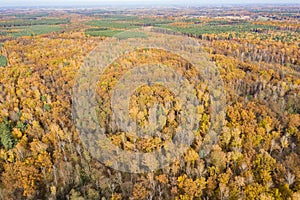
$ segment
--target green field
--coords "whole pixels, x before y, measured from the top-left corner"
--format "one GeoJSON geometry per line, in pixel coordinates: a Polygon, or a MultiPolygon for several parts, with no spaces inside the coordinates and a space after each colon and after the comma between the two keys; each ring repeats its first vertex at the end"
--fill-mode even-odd
{"type": "Polygon", "coordinates": [[[102,20],[94,20],[89,22],[86,24],[91,26],[98,27],[106,28],[123,29],[127,29],[138,28],[139,26],[138,24],[134,24],[134,22],[128,21],[118,21],[102,20]]]}
{"type": "Polygon", "coordinates": [[[110,37],[119,31],[114,30],[116,29],[120,30],[127,30],[141,27],[146,26],[152,26],[175,31],[184,34],[198,36],[204,34],[218,34],[232,32],[238,33],[263,31],[272,30],[276,29],[276,26],[259,25],[244,21],[240,20],[214,20],[206,22],[199,19],[195,19],[193,18],[189,19],[175,20],[172,21],[167,19],[159,18],[141,18],[126,16],[107,16],[107,18],[97,20],[93,20],[86,23],[86,24],[96,28],[91,28],[86,30],[86,35],[97,36],[106,36],[110,37]],[[174,22],[195,22],[187,25],[185,27],[173,25],[174,22]]]}
{"type": "Polygon", "coordinates": [[[120,33],[115,36],[120,39],[136,38],[147,38],[147,35],[145,33],[141,32],[134,32],[130,31],[127,31],[120,33]]]}
{"type": "MultiPolygon", "coordinates": [[[[111,37],[117,34],[127,30],[134,29],[146,26],[162,26],[172,22],[174,21],[172,21],[159,18],[142,18],[135,16],[123,16],[115,15],[117,16],[109,15],[106,16],[101,16],[104,17],[103,19],[95,20],[90,21],[86,23],[86,25],[94,27],[95,28],[89,28],[85,30],[85,34],[88,35],[97,37],[98,36],[111,37]]],[[[126,33],[122,34],[121,39],[127,38],[146,37],[148,36],[144,35],[140,34],[142,33],[131,32],[130,33],[126,33]]]]}
{"type": "Polygon", "coordinates": [[[97,37],[116,37],[120,39],[135,38],[145,38],[148,36],[144,33],[138,32],[126,31],[118,29],[112,30],[114,29],[100,28],[89,28],[91,29],[87,29],[85,32],[86,35],[97,37]]]}
{"type": "Polygon", "coordinates": [[[33,26],[20,26],[13,29],[11,28],[2,29],[0,32],[0,35],[10,36],[12,37],[31,36],[39,35],[43,34],[47,34],[52,32],[56,32],[62,30],[62,27],[58,25],[37,25],[33,26]]]}
{"type": "Polygon", "coordinates": [[[167,25],[161,26],[161,28],[165,28],[169,29],[185,34],[190,34],[198,36],[202,34],[217,34],[231,32],[241,33],[244,32],[251,32],[259,29],[263,30],[274,29],[277,27],[273,26],[259,25],[248,23],[242,23],[231,25],[224,25],[218,26],[220,25],[213,25],[216,23],[209,23],[206,25],[201,25],[193,24],[183,28],[184,27],[179,27],[167,25]]]}
{"type": "Polygon", "coordinates": [[[17,18],[14,20],[10,19],[10,20],[0,22],[0,36],[7,36],[15,38],[17,37],[26,36],[32,36],[50,33],[52,32],[56,32],[63,29],[63,28],[59,25],[71,23],[69,19],[52,18],[47,19],[39,18],[47,16],[47,13],[39,13],[37,14],[17,14],[13,16],[17,18]]]}
{"type": "Polygon", "coordinates": [[[3,16],[9,17],[13,17],[17,19],[33,19],[42,18],[42,17],[44,18],[50,15],[49,14],[49,13],[42,11],[41,12],[35,13],[14,13],[4,14],[3,16]]]}
{"type": "Polygon", "coordinates": [[[55,18],[51,19],[43,19],[39,20],[33,19],[25,19],[21,18],[23,19],[12,20],[1,22],[0,23],[0,27],[8,27],[25,26],[42,25],[51,25],[66,24],[70,22],[70,20],[68,19],[59,19],[55,18]]]}
{"type": "Polygon", "coordinates": [[[85,32],[86,35],[98,37],[111,37],[119,33],[123,32],[123,30],[118,30],[102,29],[93,28],[91,29],[87,29],[85,32]]]}

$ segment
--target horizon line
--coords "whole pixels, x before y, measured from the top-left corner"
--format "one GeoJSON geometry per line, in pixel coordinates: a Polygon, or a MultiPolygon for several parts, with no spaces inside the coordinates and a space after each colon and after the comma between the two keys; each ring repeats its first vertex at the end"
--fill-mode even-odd
{"type": "Polygon", "coordinates": [[[290,6],[300,6],[300,3],[290,2],[283,3],[275,2],[271,3],[271,2],[258,3],[256,2],[222,3],[199,3],[191,2],[187,3],[173,2],[172,3],[152,1],[153,2],[129,2],[123,3],[125,2],[113,2],[92,2],[94,3],[88,2],[89,3],[79,2],[75,3],[69,2],[62,3],[57,2],[53,4],[49,2],[43,2],[45,3],[39,5],[35,4],[20,5],[12,4],[8,5],[4,5],[0,3],[0,8],[49,8],[53,7],[58,8],[90,8],[95,7],[95,6],[99,8],[102,7],[133,7],[137,6],[138,7],[142,6],[145,7],[181,7],[204,7],[211,6],[215,7],[234,6],[290,6]]]}

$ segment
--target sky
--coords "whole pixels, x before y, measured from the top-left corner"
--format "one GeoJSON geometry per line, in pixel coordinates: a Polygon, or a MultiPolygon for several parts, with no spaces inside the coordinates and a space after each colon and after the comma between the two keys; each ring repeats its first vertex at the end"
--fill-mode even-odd
{"type": "Polygon", "coordinates": [[[97,5],[101,6],[102,5],[122,5],[126,6],[126,4],[131,5],[137,4],[140,5],[181,5],[185,6],[202,5],[215,5],[238,4],[294,4],[298,3],[298,0],[215,0],[211,1],[207,0],[149,0],[93,0],[0,0],[0,7],[15,6],[59,6],[64,5],[68,6],[85,5],[97,5]]]}

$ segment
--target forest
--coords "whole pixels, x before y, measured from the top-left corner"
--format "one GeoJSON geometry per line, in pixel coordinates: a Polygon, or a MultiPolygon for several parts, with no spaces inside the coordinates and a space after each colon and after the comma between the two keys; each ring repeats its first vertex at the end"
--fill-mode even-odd
{"type": "MultiPolygon", "coordinates": [[[[25,199],[68,199],[72,200],[95,199],[107,200],[136,199],[167,199],[190,200],[194,199],[247,200],[300,200],[300,20],[299,6],[238,6],[234,7],[196,7],[177,9],[173,8],[107,9],[96,8],[90,9],[0,9],[0,200],[25,199]],[[134,49],[111,61],[95,86],[97,109],[97,121],[110,142],[123,151],[149,153],[164,148],[165,144],[173,138],[183,117],[179,114],[185,110],[173,92],[159,84],[141,86],[134,91],[129,101],[129,117],[136,120],[136,124],[146,130],[153,128],[150,119],[153,114],[161,126],[158,135],[141,138],[130,132],[121,131],[112,126],[113,109],[110,105],[114,90],[119,80],[135,67],[147,64],[167,66],[177,71],[193,85],[195,95],[202,104],[197,107],[196,119],[197,129],[192,131],[193,141],[182,155],[165,167],[141,173],[116,170],[111,164],[100,162],[84,143],[74,117],[79,114],[72,112],[79,100],[74,98],[74,87],[81,83],[80,91],[87,90],[88,77],[76,78],[94,50],[113,52],[105,43],[110,40],[116,41],[120,48],[134,49]],[[193,79],[197,76],[196,67],[181,55],[163,49],[123,47],[127,40],[133,44],[139,41],[150,41],[150,36],[141,29],[149,29],[156,34],[165,34],[170,40],[154,37],[157,44],[175,49],[185,40],[177,40],[173,38],[185,38],[200,44],[202,54],[207,57],[207,62],[214,65],[222,82],[222,91],[210,91],[209,81],[193,79]],[[221,113],[213,114],[213,99],[224,95],[224,123],[216,125],[214,118],[222,117],[221,113]],[[209,129],[219,126],[217,139],[208,150],[203,148],[209,138],[209,129]],[[155,105],[159,106],[155,114],[150,108],[155,105]]],[[[143,163],[145,169],[149,169],[158,162],[159,158],[143,163]]],[[[83,117],[91,115],[84,106],[80,111],[83,117]]],[[[101,142],[95,148],[107,148],[101,142]]],[[[190,52],[199,51],[195,46],[190,52]]],[[[159,76],[158,72],[153,72],[153,76],[159,76]]]]}

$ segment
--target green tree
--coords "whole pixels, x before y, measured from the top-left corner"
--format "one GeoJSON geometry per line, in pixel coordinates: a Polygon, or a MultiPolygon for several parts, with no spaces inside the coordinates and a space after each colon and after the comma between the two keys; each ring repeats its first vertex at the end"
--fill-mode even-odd
{"type": "Polygon", "coordinates": [[[8,119],[4,119],[2,123],[0,123],[0,139],[1,145],[5,147],[6,150],[13,148],[16,143],[16,141],[13,137],[11,133],[12,131],[12,125],[6,120],[8,119]]]}

